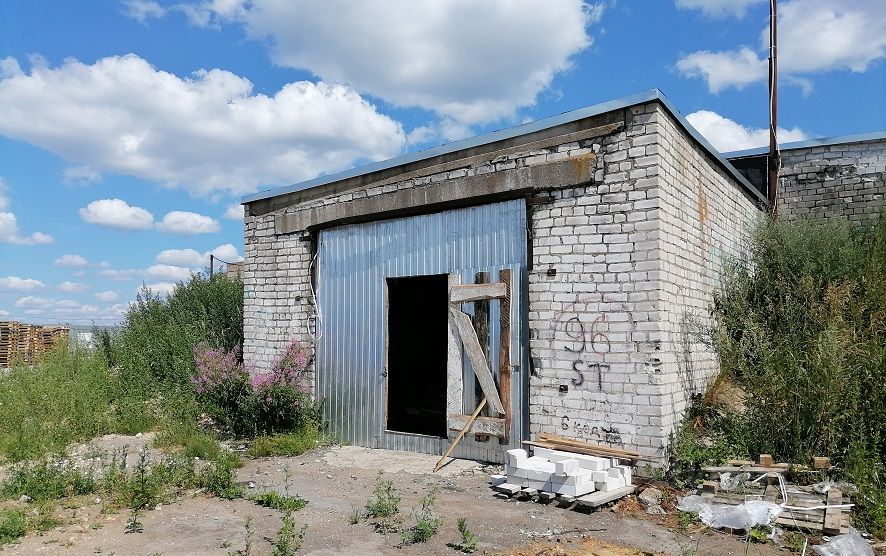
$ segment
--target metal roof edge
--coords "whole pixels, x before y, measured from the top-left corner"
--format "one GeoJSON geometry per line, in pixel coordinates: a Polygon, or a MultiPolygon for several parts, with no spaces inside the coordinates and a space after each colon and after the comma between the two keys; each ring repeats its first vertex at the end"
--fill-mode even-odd
{"type": "Polygon", "coordinates": [[[659,89],[656,88],[611,100],[477,136],[384,160],[367,164],[336,173],[324,175],[298,183],[266,190],[242,197],[240,203],[247,204],[336,182],[459,151],[540,131],[586,118],[656,100],[660,101],[694,139],[704,148],[748,191],[758,199],[765,201],[761,194],[691,125],[659,89]]]}
{"type": "MultiPolygon", "coordinates": [[[[812,139],[788,143],[779,144],[779,150],[792,150],[806,148],[863,142],[882,140],[886,140],[886,130],[880,131],[812,139]]],[[[756,148],[728,152],[723,154],[727,159],[740,158],[766,154],[770,151],[768,147],[760,147],[756,148]]]]}

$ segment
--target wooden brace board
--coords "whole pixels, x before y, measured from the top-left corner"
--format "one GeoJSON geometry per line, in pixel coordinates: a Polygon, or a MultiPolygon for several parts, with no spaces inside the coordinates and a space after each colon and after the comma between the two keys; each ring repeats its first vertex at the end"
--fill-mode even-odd
{"type": "MultiPolygon", "coordinates": [[[[505,429],[506,420],[502,418],[486,417],[477,417],[472,424],[468,432],[475,434],[483,434],[500,437],[506,437],[506,427],[505,429]]],[[[451,430],[461,430],[472,416],[466,415],[448,415],[448,428],[451,430]]]]}
{"type": "Polygon", "coordinates": [[[452,304],[483,300],[505,298],[507,295],[507,284],[500,282],[494,283],[478,284],[454,285],[450,286],[449,299],[452,304]]]}
{"type": "Polygon", "coordinates": [[[450,318],[454,321],[466,353],[476,376],[491,409],[499,414],[505,414],[504,408],[486,358],[480,344],[475,330],[468,315],[456,308],[450,306],[450,318]]]}

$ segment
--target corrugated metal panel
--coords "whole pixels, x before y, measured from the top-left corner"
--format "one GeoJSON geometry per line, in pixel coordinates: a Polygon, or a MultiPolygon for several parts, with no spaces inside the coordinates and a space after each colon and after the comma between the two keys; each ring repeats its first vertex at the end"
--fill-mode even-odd
{"type": "MultiPolygon", "coordinates": [[[[486,271],[495,281],[499,269],[512,268],[513,289],[511,309],[513,378],[512,383],[512,446],[518,446],[528,427],[526,420],[526,401],[527,375],[523,337],[525,311],[526,209],[524,200],[516,200],[430,214],[340,227],[320,232],[318,250],[318,329],[316,386],[318,396],[324,399],[326,416],[333,434],[344,442],[357,445],[440,454],[448,445],[448,439],[384,431],[385,291],[385,278],[392,277],[460,273],[463,283],[472,283],[477,272],[486,271]]],[[[480,460],[499,461],[505,448],[494,439],[480,444],[472,439],[463,440],[455,455],[480,460]]],[[[466,413],[473,412],[473,381],[472,377],[466,389],[466,413]]],[[[490,323],[498,322],[498,301],[492,301],[490,323]]],[[[491,345],[498,346],[498,326],[491,326],[491,345]]],[[[498,352],[492,348],[492,368],[498,369],[498,352]]]]}

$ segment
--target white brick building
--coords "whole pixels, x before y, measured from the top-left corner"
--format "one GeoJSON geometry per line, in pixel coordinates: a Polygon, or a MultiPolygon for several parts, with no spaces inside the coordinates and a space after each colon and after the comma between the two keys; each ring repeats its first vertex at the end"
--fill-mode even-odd
{"type": "Polygon", "coordinates": [[[766,199],[689,125],[658,90],[653,91],[245,198],[245,357],[264,371],[288,338],[315,338],[314,393],[324,401],[331,432],[352,444],[441,453],[484,393],[490,405],[454,455],[500,461],[505,450],[542,431],[639,451],[662,460],[668,440],[693,394],[700,392],[718,364],[695,332],[709,319],[709,304],[724,256],[736,254],[766,199]],[[494,396],[479,383],[457,314],[470,314],[494,380],[494,396]],[[453,285],[509,280],[511,285],[482,289],[495,299],[450,303],[454,297],[471,298],[471,290],[453,285]],[[501,291],[509,292],[509,310],[502,311],[501,291]],[[499,396],[504,414],[493,409],[499,396]]]}

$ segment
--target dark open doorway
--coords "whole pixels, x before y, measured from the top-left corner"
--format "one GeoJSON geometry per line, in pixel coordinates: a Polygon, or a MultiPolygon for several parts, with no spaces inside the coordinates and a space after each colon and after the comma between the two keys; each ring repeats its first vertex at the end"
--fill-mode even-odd
{"type": "Polygon", "coordinates": [[[387,430],[443,437],[447,437],[446,422],[447,340],[448,320],[448,275],[387,278],[388,304],[388,363],[387,430]]]}

